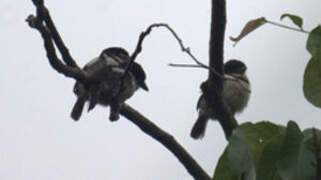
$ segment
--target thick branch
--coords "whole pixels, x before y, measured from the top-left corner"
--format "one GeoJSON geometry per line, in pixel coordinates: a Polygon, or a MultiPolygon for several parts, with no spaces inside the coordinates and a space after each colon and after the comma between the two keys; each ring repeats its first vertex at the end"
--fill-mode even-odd
{"type": "MultiPolygon", "coordinates": [[[[40,33],[44,41],[44,45],[47,55],[47,57],[52,67],[58,72],[63,74],[68,77],[71,77],[77,80],[85,82],[93,82],[94,80],[89,79],[85,72],[80,69],[69,53],[61,38],[60,37],[58,32],[55,27],[54,23],[51,19],[47,10],[44,6],[42,0],[33,0],[34,5],[37,7],[37,17],[30,15],[27,20],[30,27],[37,29],[40,33]],[[54,43],[58,48],[59,52],[62,54],[65,64],[58,58],[55,50],[54,43]],[[42,24],[44,19],[46,25],[42,24]]],[[[121,114],[129,120],[136,124],[139,127],[146,133],[161,143],[174,154],[187,170],[195,179],[202,180],[209,180],[211,179],[206,173],[198,164],[187,152],[181,145],[177,143],[175,139],[170,135],[158,127],[146,118],[132,108],[126,105],[122,105],[121,114]]],[[[156,24],[150,27],[148,31],[145,31],[146,35],[141,35],[141,39],[136,50],[132,56],[132,60],[133,62],[140,51],[142,50],[141,45],[145,36],[150,33],[152,27],[160,26],[156,24]]]]}
{"type": "MultiPolygon", "coordinates": [[[[226,23],[226,5],[225,0],[212,0],[212,9],[211,20],[210,41],[210,46],[209,53],[210,61],[209,63],[210,67],[214,68],[218,73],[222,75],[223,73],[223,66],[224,60],[223,56],[224,52],[224,42],[226,23]]],[[[209,72],[209,78],[211,81],[215,81],[219,90],[222,86],[222,79],[218,77],[214,74],[211,72],[209,72]]]]}
{"type": "Polygon", "coordinates": [[[123,105],[120,112],[122,115],[135,124],[144,132],[149,135],[162,144],[170,151],[171,151],[193,177],[198,180],[210,180],[211,178],[207,174],[189,154],[174,138],[174,137],[161,129],[152,122],[142,115],[139,112],[127,105],[123,105]]]}
{"type": "Polygon", "coordinates": [[[42,23],[38,18],[32,15],[31,15],[27,18],[26,22],[27,21],[30,27],[37,29],[40,33],[44,41],[44,45],[47,55],[48,61],[49,59],[50,64],[54,69],[60,73],[61,73],[68,77],[71,77],[77,80],[81,81],[85,81],[86,79],[86,75],[82,70],[77,67],[73,67],[67,66],[63,63],[59,59],[56,54],[55,48],[51,38],[51,35],[48,29],[42,23]]]}
{"type": "Polygon", "coordinates": [[[209,61],[210,67],[220,74],[219,76],[211,71],[209,71],[209,76],[208,81],[202,84],[201,88],[204,94],[204,96],[207,102],[217,113],[217,118],[221,125],[225,133],[226,138],[229,139],[234,128],[238,126],[237,122],[231,114],[230,110],[225,104],[223,100],[221,95],[223,86],[224,78],[220,78],[223,76],[223,71],[224,57],[223,59],[224,51],[224,42],[226,22],[226,5],[225,0],[212,0],[212,9],[210,38],[209,61]]]}
{"type": "Polygon", "coordinates": [[[62,56],[63,61],[69,66],[72,67],[77,67],[79,68],[75,61],[70,54],[68,49],[65,45],[59,33],[56,28],[54,23],[52,20],[48,10],[47,9],[44,5],[43,2],[43,0],[32,0],[37,9],[37,16],[40,21],[45,21],[46,25],[47,25],[53,39],[62,56]]]}

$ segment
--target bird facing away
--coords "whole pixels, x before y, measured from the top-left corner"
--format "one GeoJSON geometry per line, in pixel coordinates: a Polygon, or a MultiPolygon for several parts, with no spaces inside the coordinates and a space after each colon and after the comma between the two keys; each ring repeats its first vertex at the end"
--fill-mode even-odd
{"type": "Polygon", "coordinates": [[[72,110],[71,117],[76,121],[80,119],[85,103],[89,101],[88,111],[92,110],[97,104],[105,106],[110,106],[110,114],[109,119],[112,121],[118,120],[119,116],[120,106],[129,98],[133,95],[138,88],[141,88],[148,91],[148,87],[145,83],[146,75],[142,67],[138,63],[134,62],[129,69],[128,73],[124,78],[125,70],[130,61],[130,57],[128,53],[125,49],[118,47],[111,47],[102,51],[100,55],[92,60],[84,66],[83,70],[87,73],[90,83],[77,81],[74,86],[74,92],[77,96],[77,100],[72,110]]]}
{"type": "MultiPolygon", "coordinates": [[[[238,60],[230,60],[224,64],[224,78],[222,94],[222,98],[225,102],[228,108],[230,109],[233,116],[237,113],[242,112],[247,105],[249,100],[250,94],[251,93],[250,84],[246,74],[247,67],[244,63],[238,60]]],[[[207,104],[205,99],[202,94],[199,99],[197,104],[197,108],[199,112],[198,118],[192,129],[190,136],[195,139],[200,139],[204,137],[205,132],[208,120],[211,119],[216,120],[216,112],[210,108],[207,104]]]]}

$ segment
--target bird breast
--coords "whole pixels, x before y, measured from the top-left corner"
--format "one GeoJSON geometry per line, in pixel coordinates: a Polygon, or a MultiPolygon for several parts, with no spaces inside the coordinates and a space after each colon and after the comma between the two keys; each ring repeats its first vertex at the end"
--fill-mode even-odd
{"type": "Polygon", "coordinates": [[[251,91],[249,83],[243,80],[233,77],[234,76],[225,75],[225,79],[223,89],[223,98],[227,105],[230,109],[233,114],[242,112],[243,110],[247,105],[251,91]]]}

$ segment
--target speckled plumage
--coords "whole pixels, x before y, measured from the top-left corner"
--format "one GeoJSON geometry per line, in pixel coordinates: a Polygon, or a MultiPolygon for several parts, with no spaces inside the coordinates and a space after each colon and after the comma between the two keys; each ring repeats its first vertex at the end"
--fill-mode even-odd
{"type": "Polygon", "coordinates": [[[89,102],[88,111],[92,110],[97,104],[105,106],[110,106],[110,120],[115,120],[119,119],[119,112],[121,104],[125,102],[129,98],[133,95],[138,88],[141,87],[146,90],[148,89],[145,83],[145,74],[141,66],[134,62],[135,66],[139,66],[138,71],[139,73],[130,69],[126,77],[122,80],[123,76],[125,73],[125,69],[130,59],[128,53],[124,49],[115,47],[106,49],[101,53],[99,57],[95,58],[85,65],[86,66],[82,69],[87,73],[88,77],[94,82],[85,84],[77,81],[74,87],[74,92],[77,96],[77,101],[74,106],[72,111],[71,116],[75,121],[79,120],[86,102],[89,102]]]}
{"type": "MultiPolygon", "coordinates": [[[[245,74],[246,68],[245,64],[239,61],[235,60],[231,60],[225,64],[225,70],[226,74],[224,76],[224,81],[222,93],[222,97],[225,102],[227,106],[231,110],[233,117],[237,113],[242,112],[246,106],[247,106],[251,91],[249,82],[245,74]]],[[[199,99],[197,104],[197,108],[199,111],[199,116],[191,131],[191,136],[195,139],[200,139],[204,136],[208,120],[211,119],[215,120],[216,118],[215,110],[208,106],[202,94],[199,99]]]]}

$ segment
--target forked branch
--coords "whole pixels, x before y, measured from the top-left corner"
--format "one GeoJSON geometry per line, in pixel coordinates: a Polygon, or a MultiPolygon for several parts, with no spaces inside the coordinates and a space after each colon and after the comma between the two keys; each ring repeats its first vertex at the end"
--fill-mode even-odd
{"type": "MultiPolygon", "coordinates": [[[[39,31],[42,37],[44,42],[44,46],[47,54],[48,59],[52,68],[68,77],[74,78],[76,80],[86,82],[92,82],[93,80],[88,78],[85,72],[81,70],[70,54],[68,50],[58,32],[49,14],[49,12],[44,5],[42,0],[32,0],[37,9],[37,16],[30,15],[27,19],[29,26],[39,31]],[[56,53],[55,46],[57,46],[58,50],[62,56],[64,63],[59,59],[56,53]]],[[[177,159],[181,162],[186,169],[195,179],[202,180],[211,180],[210,176],[203,170],[193,158],[173,137],[173,136],[158,127],[153,123],[138,112],[129,106],[125,104],[121,107],[121,114],[126,118],[135,124],[146,133],[162,144],[175,155],[177,159]]],[[[132,60],[134,60],[138,54],[142,50],[141,45],[143,41],[144,36],[141,41],[132,56],[132,60]]],[[[151,32],[151,28],[158,25],[153,25],[150,29],[145,36],[151,32]]]]}

